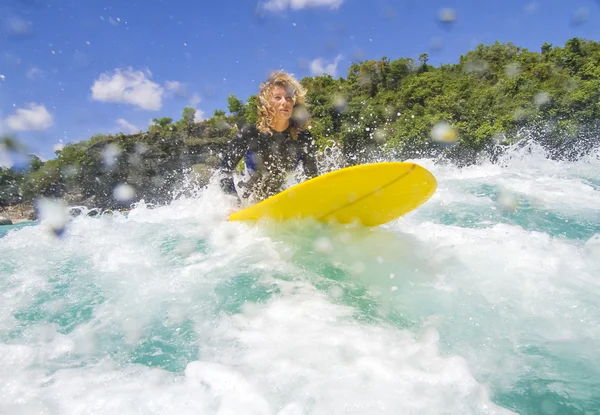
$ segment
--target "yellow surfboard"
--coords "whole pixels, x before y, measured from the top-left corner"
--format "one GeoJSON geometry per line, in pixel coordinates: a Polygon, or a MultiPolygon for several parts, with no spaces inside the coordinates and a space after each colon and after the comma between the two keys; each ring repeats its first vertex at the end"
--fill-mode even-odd
{"type": "Polygon", "coordinates": [[[237,221],[255,221],[265,218],[280,221],[295,219],[313,218],[321,222],[333,222],[343,224],[357,223],[369,227],[381,225],[395,219],[425,203],[435,192],[437,185],[435,177],[426,169],[412,162],[382,162],[348,167],[324,174],[296,185],[258,203],[231,214],[228,220],[237,221]]]}

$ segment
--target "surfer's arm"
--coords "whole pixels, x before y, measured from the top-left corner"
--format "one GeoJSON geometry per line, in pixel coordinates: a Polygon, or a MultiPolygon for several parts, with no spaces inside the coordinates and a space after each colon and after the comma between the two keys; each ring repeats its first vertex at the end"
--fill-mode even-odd
{"type": "Polygon", "coordinates": [[[305,175],[310,179],[318,175],[317,161],[316,158],[317,148],[314,139],[308,130],[305,130],[302,137],[304,142],[302,158],[303,162],[304,170],[305,175]]]}
{"type": "Polygon", "coordinates": [[[223,176],[220,181],[221,188],[225,193],[237,196],[237,194],[233,179],[233,173],[236,167],[248,149],[248,130],[242,129],[237,133],[229,144],[227,149],[225,152],[219,165],[219,170],[223,176]]]}

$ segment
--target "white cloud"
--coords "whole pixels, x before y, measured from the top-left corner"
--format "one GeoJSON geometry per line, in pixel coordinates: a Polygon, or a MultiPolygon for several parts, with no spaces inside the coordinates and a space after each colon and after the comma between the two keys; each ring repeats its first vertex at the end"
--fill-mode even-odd
{"type": "Polygon", "coordinates": [[[201,101],[201,99],[199,95],[198,94],[194,94],[190,99],[189,102],[190,105],[194,107],[198,105],[201,101]]]}
{"type": "Polygon", "coordinates": [[[297,10],[312,7],[328,7],[334,9],[340,6],[343,2],[343,0],[269,0],[262,3],[262,7],[267,10],[275,12],[278,11],[283,11],[289,8],[295,10],[297,10]]]}
{"type": "Polygon", "coordinates": [[[117,125],[121,128],[122,132],[130,134],[138,133],[141,129],[132,124],[126,120],[122,118],[121,118],[116,121],[117,125]]]}
{"type": "Polygon", "coordinates": [[[199,109],[198,108],[195,112],[195,114],[194,121],[197,122],[203,121],[205,119],[205,115],[203,110],[199,109]]]}
{"type": "Polygon", "coordinates": [[[30,103],[27,108],[18,108],[14,114],[7,117],[5,121],[8,127],[12,130],[20,131],[35,130],[44,130],[53,125],[52,115],[48,112],[44,105],[40,105],[35,103],[30,103]]]}
{"type": "Polygon", "coordinates": [[[131,104],[146,110],[159,110],[162,106],[162,100],[164,89],[159,85],[150,80],[151,72],[134,71],[131,67],[124,69],[116,69],[114,74],[103,73],[94,83],[92,87],[92,98],[99,101],[131,104]]]}
{"type": "Polygon", "coordinates": [[[322,58],[318,58],[311,61],[310,66],[311,73],[316,76],[325,74],[329,74],[333,77],[335,77],[337,72],[337,68],[338,64],[342,58],[342,56],[338,54],[332,63],[328,63],[322,58]]]}
{"type": "Polygon", "coordinates": [[[184,86],[181,82],[177,81],[166,81],[165,84],[165,89],[170,93],[177,96],[181,96],[185,95],[185,90],[184,86]]]}

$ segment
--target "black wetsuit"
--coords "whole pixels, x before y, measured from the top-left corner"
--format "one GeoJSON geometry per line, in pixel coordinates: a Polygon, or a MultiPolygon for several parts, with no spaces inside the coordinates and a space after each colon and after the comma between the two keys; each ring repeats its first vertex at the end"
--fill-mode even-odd
{"type": "Polygon", "coordinates": [[[298,163],[302,161],[305,175],[310,179],[318,174],[316,160],[316,146],[310,132],[306,130],[299,132],[297,139],[292,138],[288,129],[282,132],[271,130],[272,134],[259,131],[255,125],[251,125],[244,128],[235,135],[222,159],[219,170],[226,175],[221,180],[221,188],[227,193],[237,196],[232,176],[233,172],[242,158],[246,155],[247,168],[250,160],[254,161],[252,168],[254,172],[249,180],[244,185],[243,198],[252,196],[260,201],[281,191],[287,174],[295,169],[298,163]]]}

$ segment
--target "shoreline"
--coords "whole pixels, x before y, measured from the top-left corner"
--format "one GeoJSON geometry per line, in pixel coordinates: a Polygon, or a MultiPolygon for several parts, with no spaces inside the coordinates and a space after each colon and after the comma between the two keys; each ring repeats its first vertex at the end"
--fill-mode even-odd
{"type": "Polygon", "coordinates": [[[35,210],[32,204],[22,204],[21,205],[7,206],[0,207],[0,218],[4,218],[10,220],[12,224],[16,224],[25,222],[29,222],[37,220],[35,210]]]}
{"type": "MultiPolygon", "coordinates": [[[[36,215],[35,208],[30,204],[20,204],[22,205],[4,206],[0,206],[0,226],[7,226],[30,222],[35,222],[39,220],[36,215]],[[3,224],[1,220],[7,219],[13,223],[10,224],[3,224]]],[[[129,212],[131,208],[112,209],[108,208],[106,209],[102,209],[102,211],[117,211],[121,213],[129,212]]]]}

